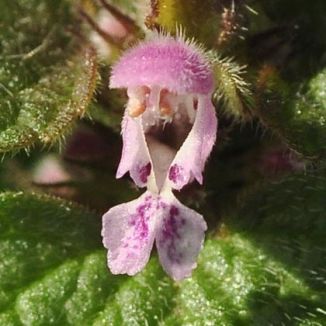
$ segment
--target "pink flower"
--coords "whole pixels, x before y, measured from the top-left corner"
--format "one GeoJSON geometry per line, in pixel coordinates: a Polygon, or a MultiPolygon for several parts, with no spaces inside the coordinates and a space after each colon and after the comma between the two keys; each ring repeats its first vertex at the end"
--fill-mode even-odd
{"type": "Polygon", "coordinates": [[[112,273],[117,274],[125,273],[133,275],[143,269],[149,259],[154,240],[156,241],[159,259],[165,271],[175,280],[180,280],[191,275],[192,269],[196,267],[196,260],[203,243],[206,224],[202,216],[181,204],[174,196],[172,190],[179,190],[195,179],[201,184],[203,180],[202,173],[206,161],[215,142],[217,126],[217,121],[214,108],[211,102],[211,95],[213,91],[213,78],[211,69],[203,52],[193,43],[169,36],[156,35],[153,39],[142,43],[126,52],[113,68],[110,83],[110,88],[126,88],[129,98],[122,123],[123,151],[117,174],[118,179],[128,172],[138,187],[147,187],[147,191],[136,200],[113,207],[103,217],[103,226],[102,233],[104,246],[108,249],[108,265],[112,273]]]}

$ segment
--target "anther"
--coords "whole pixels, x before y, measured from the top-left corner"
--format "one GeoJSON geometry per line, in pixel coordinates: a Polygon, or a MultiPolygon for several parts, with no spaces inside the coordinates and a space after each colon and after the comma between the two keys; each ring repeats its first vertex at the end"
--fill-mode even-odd
{"type": "Polygon", "coordinates": [[[163,116],[170,116],[174,113],[173,112],[172,108],[168,105],[163,105],[165,106],[160,106],[160,114],[163,116]]]}
{"type": "Polygon", "coordinates": [[[169,116],[168,117],[172,116],[174,112],[170,102],[173,98],[173,96],[168,90],[164,89],[162,89],[160,93],[160,101],[159,105],[160,115],[165,117],[169,116]]]}
{"type": "Polygon", "coordinates": [[[145,104],[144,102],[140,102],[139,100],[135,98],[130,98],[127,107],[129,115],[134,118],[135,118],[141,115],[141,114],[145,112],[146,108],[145,104]]]}

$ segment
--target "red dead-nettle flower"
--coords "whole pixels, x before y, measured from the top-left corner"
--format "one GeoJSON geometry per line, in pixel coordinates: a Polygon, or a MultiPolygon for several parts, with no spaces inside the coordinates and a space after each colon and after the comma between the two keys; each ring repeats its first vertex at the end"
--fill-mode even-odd
{"type": "Polygon", "coordinates": [[[213,78],[211,69],[203,51],[191,42],[184,41],[182,37],[176,38],[164,35],[156,35],[153,39],[144,42],[126,52],[113,68],[110,83],[110,88],[126,88],[129,98],[122,123],[123,151],[117,174],[118,179],[129,171],[131,177],[138,187],[147,187],[147,191],[136,200],[113,207],[103,217],[103,226],[102,233],[104,245],[108,250],[108,265],[113,274],[125,273],[132,275],[140,271],[147,263],[155,239],[160,261],[164,269],[173,279],[178,280],[190,276],[203,242],[206,223],[201,215],[181,204],[172,193],[173,189],[179,190],[195,179],[202,184],[202,173],[205,163],[215,142],[217,125],[214,107],[211,102],[211,95],[213,91],[213,78]]]}

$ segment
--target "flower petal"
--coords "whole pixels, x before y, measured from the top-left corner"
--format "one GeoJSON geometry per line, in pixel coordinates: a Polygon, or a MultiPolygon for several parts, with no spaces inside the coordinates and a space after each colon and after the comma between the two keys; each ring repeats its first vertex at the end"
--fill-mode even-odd
{"type": "Polygon", "coordinates": [[[143,187],[147,185],[148,178],[152,171],[152,165],[144,134],[143,130],[141,117],[134,118],[130,117],[126,109],[122,123],[123,150],[119,166],[116,174],[117,178],[122,177],[125,173],[129,171],[132,178],[138,187],[143,187]]]}
{"type": "Polygon", "coordinates": [[[172,198],[166,200],[166,207],[157,229],[156,238],[156,244],[158,251],[159,258],[164,270],[175,280],[181,280],[187,277],[190,277],[192,270],[197,266],[196,261],[204,240],[204,233],[207,228],[206,224],[202,216],[193,210],[188,208],[180,203],[171,193],[172,198]]]}
{"type": "Polygon", "coordinates": [[[133,275],[143,269],[149,259],[154,240],[157,218],[157,197],[147,192],[137,199],[111,208],[103,217],[102,237],[104,246],[108,249],[108,266],[113,274],[124,274],[133,275]]]}
{"type": "Polygon", "coordinates": [[[213,91],[213,75],[206,56],[200,48],[190,41],[186,41],[179,37],[176,39],[170,36],[154,34],[154,39],[143,42],[127,51],[113,67],[110,80],[110,88],[132,88],[146,85],[151,87],[156,85],[169,90],[172,92],[182,94],[187,93],[208,94],[213,91]]]}
{"type": "Polygon", "coordinates": [[[214,107],[209,97],[207,96],[198,96],[198,107],[194,124],[189,134],[181,147],[177,153],[175,158],[171,164],[168,174],[167,184],[173,188],[180,190],[185,185],[192,181],[194,177],[201,185],[203,180],[202,173],[206,161],[211,151],[216,139],[217,125],[217,120],[214,107]]]}

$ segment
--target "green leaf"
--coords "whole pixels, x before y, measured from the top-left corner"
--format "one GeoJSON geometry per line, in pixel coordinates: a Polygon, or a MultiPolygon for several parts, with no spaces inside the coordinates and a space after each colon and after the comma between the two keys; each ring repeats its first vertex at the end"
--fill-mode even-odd
{"type": "Polygon", "coordinates": [[[113,320],[117,326],[122,319],[126,324],[134,320],[140,325],[148,321],[154,323],[166,315],[171,305],[174,286],[158,265],[157,260],[153,259],[144,272],[135,278],[129,278],[122,276],[112,276],[108,271],[106,265],[106,255],[101,243],[100,230],[101,221],[100,216],[85,212],[81,208],[44,196],[19,193],[2,193],[0,199],[0,325],[93,325],[109,324],[113,320]]]}
{"type": "Polygon", "coordinates": [[[261,97],[261,104],[258,109],[258,115],[266,126],[270,128],[289,144],[290,147],[308,157],[316,158],[325,156],[326,152],[326,96],[325,92],[326,82],[326,69],[324,69],[309,79],[297,85],[290,86],[282,79],[278,75],[275,71],[270,71],[266,80],[266,85],[262,88],[261,97]]]}
{"type": "Polygon", "coordinates": [[[100,216],[89,213],[76,206],[44,196],[19,193],[3,193],[0,197],[0,325],[198,325],[269,325],[323,325],[326,309],[324,257],[325,253],[325,240],[323,233],[326,221],[323,215],[324,210],[325,178],[322,171],[313,175],[292,177],[282,182],[267,186],[251,197],[236,216],[226,222],[217,235],[209,235],[192,278],[179,283],[173,283],[163,272],[156,257],[152,257],[144,271],[134,277],[114,276],[107,271],[105,252],[102,247],[100,235],[100,216]]]}
{"type": "Polygon", "coordinates": [[[77,23],[70,2],[62,0],[54,2],[49,0],[40,2],[35,0],[31,1],[11,1],[7,0],[0,3],[1,24],[0,29],[1,41],[0,76],[0,152],[16,151],[22,148],[27,149],[36,143],[40,142],[45,144],[57,141],[71,128],[74,121],[83,115],[94,91],[97,77],[96,68],[96,57],[93,49],[77,44],[81,42],[69,30],[75,28],[77,23]]]}

